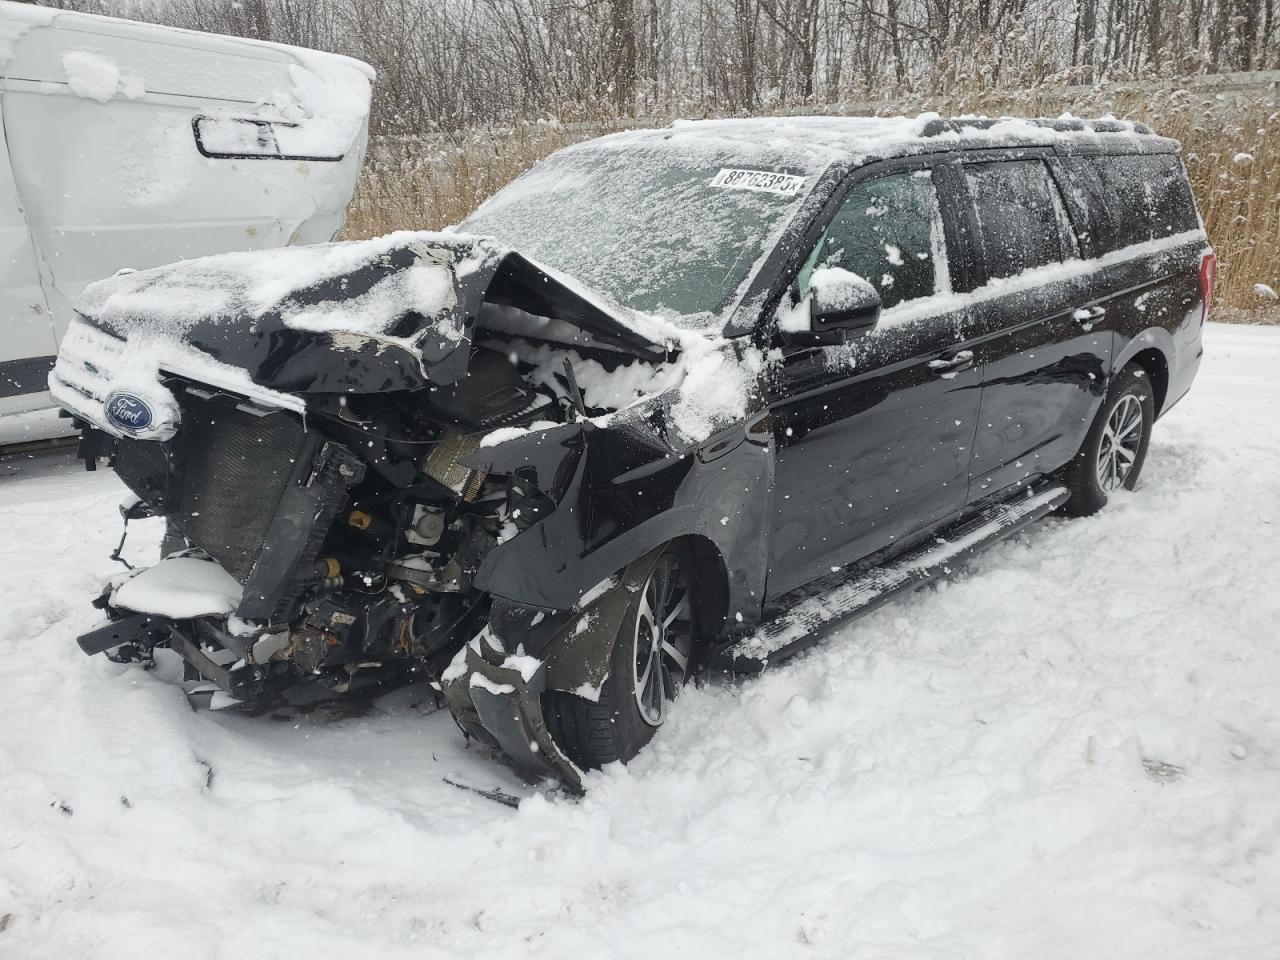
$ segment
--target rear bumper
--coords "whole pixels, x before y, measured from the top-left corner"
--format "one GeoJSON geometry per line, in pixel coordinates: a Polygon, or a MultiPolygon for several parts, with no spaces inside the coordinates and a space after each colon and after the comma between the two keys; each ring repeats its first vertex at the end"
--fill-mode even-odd
{"type": "Polygon", "coordinates": [[[541,664],[531,673],[489,662],[476,648],[484,642],[471,642],[464,647],[442,684],[446,701],[465,732],[502,750],[521,772],[533,778],[552,778],[563,782],[576,792],[582,789],[582,772],[555,744],[546,725],[541,698],[546,689],[546,664],[541,664]]]}
{"type": "Polygon", "coordinates": [[[1194,342],[1178,350],[1176,366],[1170,371],[1166,397],[1159,416],[1163,416],[1180,400],[1188,393],[1200,367],[1204,352],[1202,341],[1197,337],[1194,342]]]}

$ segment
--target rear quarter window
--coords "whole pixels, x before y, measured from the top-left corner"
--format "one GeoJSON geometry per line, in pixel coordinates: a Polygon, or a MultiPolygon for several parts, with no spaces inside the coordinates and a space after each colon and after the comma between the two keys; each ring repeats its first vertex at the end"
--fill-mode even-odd
{"type": "Polygon", "coordinates": [[[1067,193],[1078,235],[1095,256],[1123,249],[1129,246],[1197,229],[1200,223],[1182,164],[1176,154],[1104,156],[1083,156],[1064,158],[1062,166],[1067,182],[1067,193]]]}
{"type": "Polygon", "coordinates": [[[1045,164],[1039,159],[968,163],[964,168],[966,183],[976,217],[980,253],[988,280],[1011,277],[1030,269],[1061,261],[1063,257],[1063,235],[1066,218],[1045,164]]]}

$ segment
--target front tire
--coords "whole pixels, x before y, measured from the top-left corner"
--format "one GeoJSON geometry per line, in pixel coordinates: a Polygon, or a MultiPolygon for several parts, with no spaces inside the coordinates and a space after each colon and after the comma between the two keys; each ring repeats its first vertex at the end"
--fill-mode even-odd
{"type": "Polygon", "coordinates": [[[1071,495],[1063,510],[1069,515],[1079,517],[1094,514],[1107,503],[1109,492],[1134,489],[1145,461],[1155,416],[1154,397],[1149,379],[1142,368],[1130,364],[1115,378],[1080,450],[1067,469],[1066,484],[1071,495]]]}
{"type": "MultiPolygon", "coordinates": [[[[674,544],[664,549],[653,565],[640,590],[635,592],[612,645],[609,674],[595,702],[568,692],[551,691],[544,695],[544,714],[550,734],[569,759],[582,769],[598,768],[610,762],[629,761],[645,746],[669,715],[670,707],[688,676],[697,638],[692,589],[691,556],[674,544]]],[[[625,584],[613,589],[626,590],[625,584]]]]}

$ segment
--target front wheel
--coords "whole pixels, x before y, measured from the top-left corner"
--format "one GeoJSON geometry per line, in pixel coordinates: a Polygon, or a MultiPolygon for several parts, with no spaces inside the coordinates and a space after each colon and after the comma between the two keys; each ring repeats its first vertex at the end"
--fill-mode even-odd
{"type": "MultiPolygon", "coordinates": [[[[570,759],[581,768],[597,768],[609,762],[631,760],[669,716],[670,707],[688,675],[696,637],[689,553],[674,545],[663,549],[640,589],[634,593],[613,644],[609,672],[596,702],[560,690],[546,693],[543,710],[551,736],[570,759]]],[[[628,589],[623,584],[613,589],[628,589]]]]}
{"type": "Polygon", "coordinates": [[[1071,496],[1064,508],[1071,516],[1085,516],[1095,513],[1107,503],[1108,495],[1117,489],[1134,489],[1144,463],[1155,417],[1153,390],[1145,371],[1135,365],[1129,365],[1116,377],[1081,449],[1068,468],[1065,480],[1071,496]]]}

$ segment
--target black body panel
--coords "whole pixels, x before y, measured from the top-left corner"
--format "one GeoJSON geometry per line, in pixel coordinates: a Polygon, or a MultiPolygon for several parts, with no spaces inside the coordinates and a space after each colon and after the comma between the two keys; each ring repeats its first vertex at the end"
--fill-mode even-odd
{"type": "Polygon", "coordinates": [[[953,328],[943,320],[937,326],[913,325],[881,338],[880,349],[847,350],[832,348],[787,357],[774,376],[771,407],[776,456],[768,593],[770,599],[907,538],[916,531],[953,520],[965,506],[970,454],[981,396],[979,368],[955,357],[953,328]]]}

